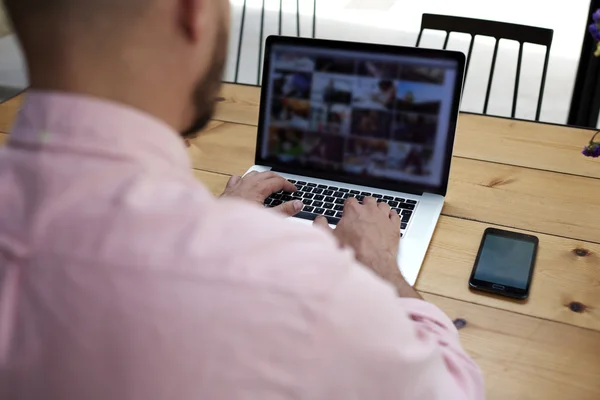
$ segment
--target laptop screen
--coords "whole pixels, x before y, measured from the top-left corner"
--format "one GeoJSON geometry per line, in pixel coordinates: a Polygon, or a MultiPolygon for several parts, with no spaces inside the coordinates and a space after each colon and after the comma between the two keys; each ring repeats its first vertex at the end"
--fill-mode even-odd
{"type": "Polygon", "coordinates": [[[352,177],[394,183],[411,183],[423,187],[437,187],[447,183],[449,160],[457,115],[457,79],[462,80],[462,67],[459,61],[442,57],[438,59],[430,57],[315,47],[286,43],[276,43],[270,46],[265,87],[260,146],[261,159],[273,165],[286,166],[299,171],[322,171],[352,181],[352,177]]]}

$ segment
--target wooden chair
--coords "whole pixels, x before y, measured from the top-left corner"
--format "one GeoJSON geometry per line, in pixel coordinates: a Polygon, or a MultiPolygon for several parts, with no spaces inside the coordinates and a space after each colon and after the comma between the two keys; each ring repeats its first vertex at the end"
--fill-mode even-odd
{"type": "MultiPolygon", "coordinates": [[[[241,61],[241,56],[244,32],[246,13],[247,0],[244,0],[242,11],[240,32],[237,53],[234,83],[239,83],[239,73],[241,61]]],[[[262,1],[261,19],[259,53],[258,69],[256,85],[260,85],[261,74],[263,59],[263,48],[265,40],[264,35],[265,11],[265,0],[262,1]]],[[[296,36],[300,37],[301,33],[300,24],[300,0],[296,0],[296,36]]],[[[317,0],[314,0],[313,18],[312,27],[312,38],[315,38],[316,34],[316,24],[317,0]]],[[[279,19],[278,34],[282,35],[283,7],[283,0],[280,0],[279,5],[279,19]]]]}
{"type": "Polygon", "coordinates": [[[517,41],[519,45],[518,63],[515,82],[512,109],[512,118],[515,117],[517,98],[519,87],[523,47],[524,42],[546,46],[546,53],[536,114],[536,121],[539,121],[549,60],[550,51],[553,39],[553,30],[516,24],[467,18],[432,14],[423,14],[421,27],[416,46],[420,46],[423,30],[437,30],[446,32],[443,49],[447,48],[450,33],[454,32],[470,34],[471,38],[467,59],[466,69],[465,73],[468,74],[469,66],[475,37],[479,35],[493,37],[495,40],[495,44],[485,100],[483,113],[487,114],[490,92],[493,79],[499,43],[500,38],[517,41]]]}

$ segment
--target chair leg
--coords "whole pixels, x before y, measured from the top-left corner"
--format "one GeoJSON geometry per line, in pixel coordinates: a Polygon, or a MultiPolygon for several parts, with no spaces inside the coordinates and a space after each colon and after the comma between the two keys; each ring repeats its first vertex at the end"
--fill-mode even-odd
{"type": "Polygon", "coordinates": [[[422,40],[422,35],[424,30],[422,28],[421,31],[419,33],[415,47],[419,47],[420,46],[421,38],[422,40]]]}
{"type": "Polygon", "coordinates": [[[493,55],[491,68],[485,100],[483,113],[487,115],[488,103],[489,105],[489,100],[495,69],[496,60],[498,51],[499,41],[497,38],[496,41],[493,55]]]}
{"type": "Polygon", "coordinates": [[[238,49],[236,64],[234,83],[238,83],[239,74],[241,59],[241,55],[243,40],[243,36],[245,20],[246,12],[247,0],[244,0],[242,12],[240,32],[239,38],[238,49]]]}
{"type": "Polygon", "coordinates": [[[523,50],[523,43],[519,41],[519,49],[517,67],[515,83],[514,88],[513,100],[511,118],[515,118],[516,113],[517,99],[520,83],[520,77],[522,60],[523,50]]]}
{"type": "Polygon", "coordinates": [[[449,40],[451,32],[446,32],[446,37],[444,42],[443,49],[446,50],[447,48],[447,47],[449,40]]]}
{"type": "Polygon", "coordinates": [[[550,48],[546,47],[546,55],[544,64],[544,68],[542,78],[539,96],[537,109],[536,116],[536,121],[540,121],[541,110],[543,102],[543,98],[545,89],[545,85],[547,74],[548,65],[549,65],[550,48]]]}
{"type": "Polygon", "coordinates": [[[314,0],[313,15],[313,26],[312,37],[315,38],[316,38],[316,33],[317,9],[317,0],[314,0]]]}
{"type": "Polygon", "coordinates": [[[301,0],[298,0],[296,1],[297,5],[297,16],[296,14],[297,20],[297,37],[300,37],[300,10],[299,1],[301,0]]]}
{"type": "Polygon", "coordinates": [[[278,35],[281,36],[282,34],[282,22],[283,16],[282,12],[283,0],[280,0],[279,11],[279,20],[278,35]]]}
{"type": "Polygon", "coordinates": [[[265,0],[262,1],[261,21],[260,34],[259,43],[258,62],[257,75],[257,79],[256,83],[259,87],[261,83],[261,72],[263,57],[263,45],[265,13],[265,0]]]}

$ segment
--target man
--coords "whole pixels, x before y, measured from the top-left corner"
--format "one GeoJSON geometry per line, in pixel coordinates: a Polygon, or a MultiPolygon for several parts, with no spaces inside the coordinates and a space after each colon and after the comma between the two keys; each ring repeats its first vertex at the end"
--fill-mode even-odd
{"type": "Polygon", "coordinates": [[[0,399],[112,399],[476,399],[484,397],[480,371],[461,348],[457,331],[442,311],[420,299],[397,269],[399,218],[386,206],[367,198],[364,205],[349,201],[339,227],[333,233],[322,218],[317,229],[299,226],[282,218],[300,210],[295,203],[283,205],[278,213],[266,211],[260,204],[271,192],[295,188],[272,172],[232,178],[222,198],[215,199],[193,177],[181,137],[199,131],[209,119],[223,69],[229,10],[228,0],[5,0],[30,64],[31,89],[0,162],[0,399]]]}

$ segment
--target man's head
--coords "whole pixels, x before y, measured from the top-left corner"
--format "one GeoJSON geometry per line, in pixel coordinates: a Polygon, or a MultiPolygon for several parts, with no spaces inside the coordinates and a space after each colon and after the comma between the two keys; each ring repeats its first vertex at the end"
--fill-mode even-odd
{"type": "Polygon", "coordinates": [[[33,88],[81,93],[123,103],[154,115],[163,120],[186,136],[203,128],[212,114],[226,59],[229,27],[229,0],[4,0],[24,49],[30,73],[31,84],[33,88]]]}

